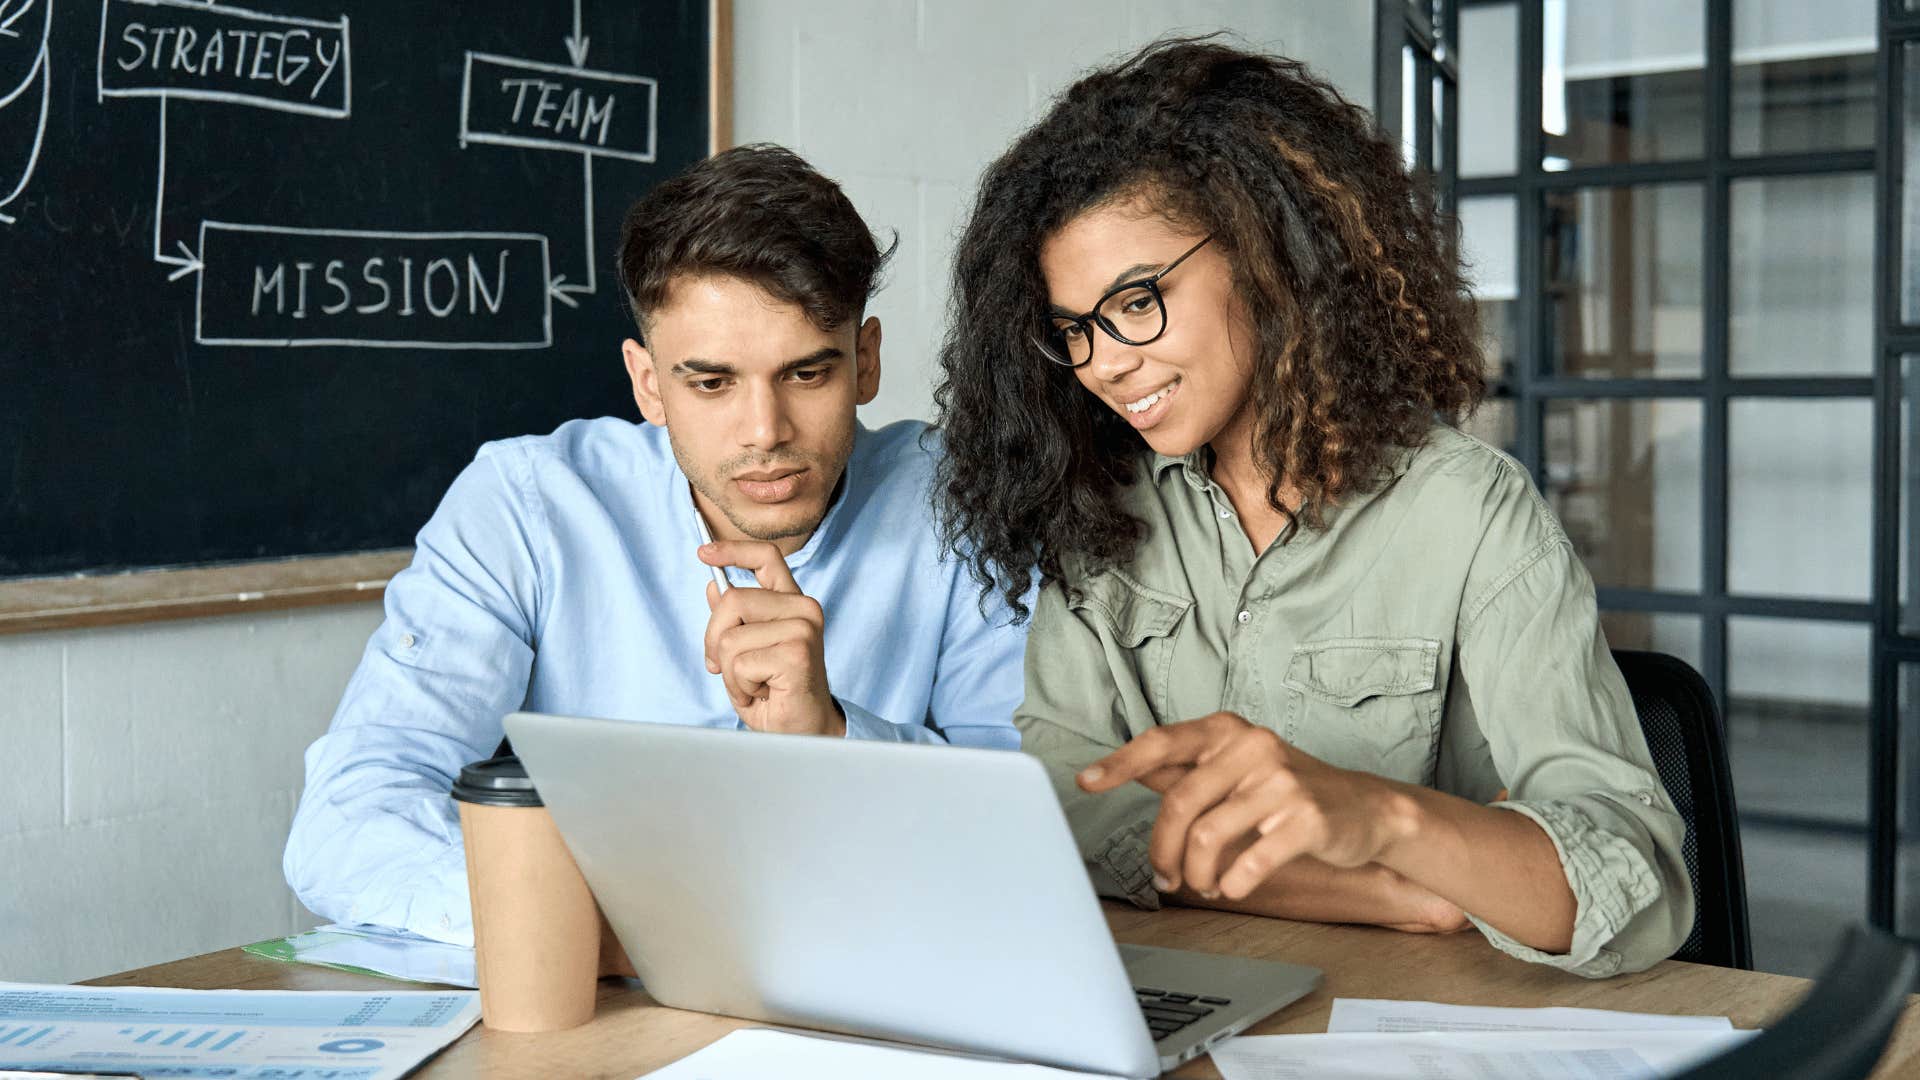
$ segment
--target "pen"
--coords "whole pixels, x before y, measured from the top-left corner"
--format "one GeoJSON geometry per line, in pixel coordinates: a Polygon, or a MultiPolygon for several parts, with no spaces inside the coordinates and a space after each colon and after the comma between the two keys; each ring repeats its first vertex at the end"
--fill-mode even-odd
{"type": "MultiPolygon", "coordinates": [[[[702,513],[696,504],[695,509],[696,522],[699,534],[703,544],[710,544],[714,542],[711,533],[702,513]]],[[[730,586],[722,568],[716,566],[709,566],[714,581],[720,592],[724,593],[730,586]]]]}

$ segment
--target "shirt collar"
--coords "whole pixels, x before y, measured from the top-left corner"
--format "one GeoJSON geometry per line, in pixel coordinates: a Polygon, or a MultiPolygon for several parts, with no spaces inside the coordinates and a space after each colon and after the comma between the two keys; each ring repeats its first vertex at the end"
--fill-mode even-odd
{"type": "Polygon", "coordinates": [[[1188,454],[1178,457],[1170,457],[1154,451],[1151,455],[1151,472],[1156,483],[1171,467],[1182,466],[1188,483],[1198,489],[1202,489],[1211,478],[1207,458],[1210,449],[1203,446],[1188,454]]]}
{"type": "MultiPolygon", "coordinates": [[[[1188,483],[1196,489],[1203,489],[1211,483],[1208,447],[1204,446],[1180,457],[1171,457],[1152,451],[1150,458],[1151,475],[1156,482],[1171,468],[1178,466],[1183,468],[1183,474],[1188,483]]],[[[1424,444],[1420,445],[1396,448],[1387,463],[1390,480],[1396,480],[1407,473],[1415,456],[1424,444]]]]}

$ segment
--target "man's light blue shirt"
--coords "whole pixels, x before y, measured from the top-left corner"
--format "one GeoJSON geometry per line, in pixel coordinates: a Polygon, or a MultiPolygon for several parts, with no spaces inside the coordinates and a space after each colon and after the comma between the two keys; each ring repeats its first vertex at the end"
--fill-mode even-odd
{"type": "MultiPolygon", "coordinates": [[[[462,765],[490,756],[502,737],[502,717],[517,710],[730,728],[744,727],[703,654],[710,570],[693,554],[700,541],[694,505],[663,428],[605,418],[570,422],[550,435],[488,443],[455,481],[416,541],[415,560],[387,586],[384,621],[373,635],[328,730],[306,753],[306,784],[284,856],[286,879],[308,909],[335,922],[382,924],[447,941],[470,943],[471,926],[457,814],[448,792],[462,765]]],[[[1018,749],[1012,714],[1022,698],[1025,627],[1014,627],[1001,606],[982,607],[966,567],[940,544],[929,498],[937,449],[923,445],[924,424],[903,421],[872,432],[860,426],[838,495],[814,535],[787,560],[799,587],[825,609],[825,663],[831,690],[846,715],[848,737],[1018,749]]],[[[751,573],[733,570],[736,585],[753,585],[751,573]]]]}

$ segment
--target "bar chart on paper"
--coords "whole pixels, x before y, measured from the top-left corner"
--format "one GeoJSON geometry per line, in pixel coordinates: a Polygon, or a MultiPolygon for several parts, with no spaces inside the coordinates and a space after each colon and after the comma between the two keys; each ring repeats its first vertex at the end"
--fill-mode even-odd
{"type": "Polygon", "coordinates": [[[0,1074],[9,1070],[124,1073],[197,1080],[399,1080],[479,1020],[478,995],[470,991],[388,991],[384,992],[193,990],[0,983],[0,1074]]]}
{"type": "Polygon", "coordinates": [[[132,1036],[132,1043],[160,1047],[177,1045],[182,1049],[202,1049],[210,1053],[231,1048],[249,1033],[245,1029],[234,1030],[182,1028],[170,1030],[162,1028],[120,1028],[118,1034],[132,1036]]]}
{"type": "Polygon", "coordinates": [[[35,1028],[31,1025],[9,1029],[0,1024],[0,1046],[24,1047],[31,1046],[56,1030],[51,1026],[35,1028]]]}

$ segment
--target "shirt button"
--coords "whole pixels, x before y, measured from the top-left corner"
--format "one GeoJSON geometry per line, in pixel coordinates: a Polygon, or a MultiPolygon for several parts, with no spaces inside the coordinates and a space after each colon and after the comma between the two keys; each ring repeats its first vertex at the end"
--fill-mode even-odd
{"type": "Polygon", "coordinates": [[[1219,517],[1222,519],[1229,519],[1232,515],[1231,511],[1223,509],[1219,511],[1219,517]]]}
{"type": "Polygon", "coordinates": [[[1651,807],[1654,803],[1654,798],[1650,793],[1644,792],[1636,792],[1636,798],[1645,806],[1651,807]]]}
{"type": "Polygon", "coordinates": [[[1236,617],[1238,622],[1243,625],[1249,622],[1251,618],[1251,614],[1249,610],[1244,610],[1239,611],[1236,617]]]}
{"type": "Polygon", "coordinates": [[[410,633],[402,635],[400,642],[401,646],[406,649],[410,649],[414,647],[416,643],[415,636],[410,633]]]}

